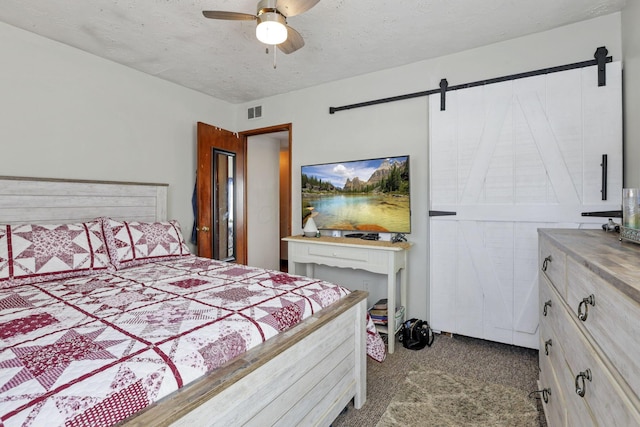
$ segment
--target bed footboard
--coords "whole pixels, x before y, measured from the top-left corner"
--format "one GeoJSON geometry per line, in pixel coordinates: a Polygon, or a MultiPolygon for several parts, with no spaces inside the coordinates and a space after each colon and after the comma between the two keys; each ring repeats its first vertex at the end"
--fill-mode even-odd
{"type": "Polygon", "coordinates": [[[196,425],[219,426],[254,425],[258,426],[279,425],[285,426],[302,425],[329,426],[353,397],[355,408],[361,408],[366,399],[366,292],[356,291],[293,328],[257,347],[208,376],[189,385],[153,405],[126,422],[126,426],[170,425],[192,427],[196,425]]]}

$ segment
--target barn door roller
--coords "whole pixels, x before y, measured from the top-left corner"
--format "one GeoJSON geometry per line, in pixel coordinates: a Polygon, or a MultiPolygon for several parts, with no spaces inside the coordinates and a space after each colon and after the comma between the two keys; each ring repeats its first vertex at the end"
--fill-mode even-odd
{"type": "Polygon", "coordinates": [[[596,49],[594,56],[597,62],[598,76],[598,86],[606,86],[606,68],[605,63],[611,61],[607,61],[607,56],[608,50],[604,46],[596,49]]]}

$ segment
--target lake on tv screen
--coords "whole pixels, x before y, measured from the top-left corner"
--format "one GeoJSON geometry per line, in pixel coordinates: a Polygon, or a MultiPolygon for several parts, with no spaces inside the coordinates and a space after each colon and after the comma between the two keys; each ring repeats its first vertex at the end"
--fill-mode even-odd
{"type": "Polygon", "coordinates": [[[366,194],[348,195],[343,194],[335,195],[313,195],[303,194],[303,215],[308,213],[311,209],[315,213],[314,220],[319,229],[358,230],[380,232],[402,232],[406,233],[410,231],[410,203],[408,195],[398,194],[366,194]]]}

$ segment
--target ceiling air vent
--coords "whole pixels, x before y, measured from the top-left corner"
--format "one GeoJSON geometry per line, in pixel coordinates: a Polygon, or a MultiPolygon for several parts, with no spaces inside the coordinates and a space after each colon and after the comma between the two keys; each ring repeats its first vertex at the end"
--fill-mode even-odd
{"type": "Polygon", "coordinates": [[[256,106],[248,109],[248,120],[260,118],[262,117],[262,106],[256,106]]]}

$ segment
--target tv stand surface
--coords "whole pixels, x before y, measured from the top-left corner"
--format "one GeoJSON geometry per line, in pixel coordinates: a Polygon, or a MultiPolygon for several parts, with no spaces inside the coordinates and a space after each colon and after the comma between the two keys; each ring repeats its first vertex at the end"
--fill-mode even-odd
{"type": "MultiPolygon", "coordinates": [[[[306,276],[313,277],[315,265],[326,265],[331,267],[359,269],[387,276],[387,293],[388,305],[393,310],[396,306],[396,273],[400,271],[400,305],[406,308],[407,300],[407,280],[406,276],[407,258],[407,253],[411,246],[408,242],[393,243],[386,241],[377,241],[340,237],[330,237],[326,236],[318,237],[289,236],[281,240],[288,242],[289,273],[296,274],[296,264],[304,264],[306,268],[306,276]]],[[[394,335],[400,325],[395,325],[395,315],[389,315],[387,330],[389,335],[388,344],[388,352],[393,354],[395,343],[394,335]]]]}

